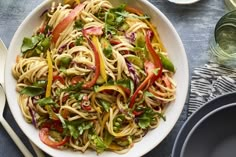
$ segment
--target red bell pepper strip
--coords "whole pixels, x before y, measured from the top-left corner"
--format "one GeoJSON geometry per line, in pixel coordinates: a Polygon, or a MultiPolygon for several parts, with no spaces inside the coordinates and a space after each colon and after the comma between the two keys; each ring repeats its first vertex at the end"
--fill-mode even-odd
{"type": "Polygon", "coordinates": [[[78,13],[82,11],[84,7],[84,4],[80,4],[78,5],[70,12],[68,16],[63,19],[54,29],[52,33],[52,40],[55,44],[56,43],[60,35],[60,33],[62,33],[68,26],[76,17],[78,14],[78,13]]]}
{"type": "Polygon", "coordinates": [[[158,74],[153,78],[153,82],[157,80],[162,74],[163,67],[162,64],[161,60],[158,54],[157,54],[152,46],[151,42],[152,32],[153,31],[148,30],[146,34],[146,46],[151,55],[152,58],[155,66],[156,68],[160,68],[158,70],[158,74]]]}
{"type": "Polygon", "coordinates": [[[95,72],[95,77],[94,75],[91,81],[84,84],[83,85],[82,87],[86,89],[87,89],[93,86],[96,82],[100,74],[100,60],[99,53],[96,47],[93,42],[89,39],[89,37],[84,34],[84,31],[83,33],[89,44],[89,45],[92,49],[94,53],[95,59],[95,63],[96,67],[95,72]]]}
{"type": "Polygon", "coordinates": [[[135,111],[135,109],[132,113],[136,116],[137,116],[141,115],[144,111],[135,111]]]}
{"type": "Polygon", "coordinates": [[[80,76],[74,76],[71,80],[71,84],[74,85],[75,85],[80,82],[83,82],[85,80],[80,76]]]}
{"type": "Polygon", "coordinates": [[[68,137],[65,137],[63,140],[59,141],[52,141],[49,137],[49,129],[47,128],[42,128],[39,133],[39,136],[42,142],[47,145],[54,148],[58,148],[59,146],[63,146],[68,141],[68,137]]]}
{"type": "Polygon", "coordinates": [[[86,35],[94,35],[98,36],[103,34],[102,27],[97,27],[93,26],[95,27],[90,27],[83,30],[83,33],[86,35]]]}
{"type": "Polygon", "coordinates": [[[111,39],[109,40],[111,45],[117,45],[121,43],[119,40],[113,39],[111,39]]]}
{"type": "Polygon", "coordinates": [[[148,61],[147,60],[144,64],[146,73],[147,73],[147,77],[145,79],[141,84],[136,90],[131,98],[129,106],[131,108],[133,108],[133,106],[135,102],[135,100],[140,90],[141,90],[146,87],[147,87],[148,84],[152,79],[155,75],[153,71],[155,70],[155,66],[152,62],[148,61]]]}
{"type": "Polygon", "coordinates": [[[57,81],[57,80],[62,84],[64,85],[65,83],[64,79],[60,76],[58,75],[54,76],[53,77],[53,82],[57,81]]]}
{"type": "Polygon", "coordinates": [[[41,128],[47,128],[51,130],[52,128],[52,130],[56,130],[57,132],[62,133],[63,132],[63,128],[60,120],[50,120],[43,122],[40,127],[41,128]]]}

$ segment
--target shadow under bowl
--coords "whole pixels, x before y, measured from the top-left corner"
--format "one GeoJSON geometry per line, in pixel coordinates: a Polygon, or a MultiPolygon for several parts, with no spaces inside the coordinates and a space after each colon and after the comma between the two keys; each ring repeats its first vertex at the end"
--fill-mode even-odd
{"type": "Polygon", "coordinates": [[[192,129],[189,133],[185,141],[181,151],[181,157],[224,157],[222,156],[229,157],[235,157],[236,153],[236,148],[235,150],[236,142],[236,124],[235,126],[236,118],[236,103],[232,103],[234,104],[229,104],[216,109],[211,112],[202,118],[192,129]]]}

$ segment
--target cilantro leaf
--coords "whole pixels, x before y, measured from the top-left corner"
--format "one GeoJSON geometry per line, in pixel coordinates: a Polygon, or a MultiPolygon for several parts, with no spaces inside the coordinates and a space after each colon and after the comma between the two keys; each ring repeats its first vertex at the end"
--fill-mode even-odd
{"type": "Polygon", "coordinates": [[[38,100],[38,104],[41,106],[50,105],[56,105],[56,104],[51,97],[45,97],[47,98],[43,98],[38,100]]]}
{"type": "Polygon", "coordinates": [[[70,85],[66,88],[61,90],[64,91],[69,92],[74,91],[75,92],[79,92],[82,88],[83,83],[81,82],[80,82],[75,85],[70,85]]]}
{"type": "Polygon", "coordinates": [[[102,106],[105,110],[107,112],[109,112],[109,110],[111,106],[112,105],[108,102],[104,100],[100,100],[100,102],[102,106]]]}
{"type": "Polygon", "coordinates": [[[160,113],[155,112],[150,108],[146,108],[145,107],[144,112],[141,116],[138,117],[138,124],[140,128],[145,129],[153,122],[155,121],[154,117],[156,116],[154,115],[157,115],[165,120],[165,117],[160,113]]]}
{"type": "Polygon", "coordinates": [[[84,40],[83,36],[80,36],[76,38],[75,44],[76,46],[83,45],[81,44],[85,41],[84,40]]]}
{"type": "Polygon", "coordinates": [[[64,129],[64,133],[69,135],[70,136],[71,136],[76,139],[81,135],[83,134],[85,130],[89,130],[93,126],[93,122],[81,120],[70,121],[66,120],[59,114],[57,114],[57,115],[61,122],[64,129]]]}
{"type": "Polygon", "coordinates": [[[20,91],[20,94],[24,94],[32,97],[35,96],[41,95],[41,94],[45,93],[45,89],[41,87],[33,86],[28,86],[24,88],[20,91]]]}
{"type": "Polygon", "coordinates": [[[76,28],[80,30],[82,29],[84,25],[82,20],[78,19],[80,20],[76,20],[74,26],[74,28],[76,28]]]}
{"type": "Polygon", "coordinates": [[[115,35],[116,33],[118,28],[124,23],[125,19],[124,17],[116,13],[121,13],[125,12],[125,6],[127,5],[123,4],[118,7],[109,9],[105,14],[105,31],[106,37],[110,32],[110,34],[115,35]]]}
{"type": "Polygon", "coordinates": [[[23,42],[21,46],[21,52],[24,54],[28,52],[29,52],[28,56],[37,56],[41,53],[43,53],[47,51],[49,49],[50,45],[50,41],[51,41],[50,37],[45,37],[45,35],[43,34],[40,34],[33,36],[30,38],[25,37],[23,40],[23,42]]]}
{"type": "Polygon", "coordinates": [[[38,44],[41,39],[40,36],[32,36],[34,37],[30,38],[25,37],[23,40],[22,46],[21,47],[21,51],[23,54],[29,50],[31,50],[38,44]]]}
{"type": "Polygon", "coordinates": [[[97,153],[101,153],[105,151],[104,150],[108,147],[104,142],[102,139],[102,137],[101,139],[98,135],[94,134],[90,137],[91,142],[96,146],[96,149],[97,153]]]}

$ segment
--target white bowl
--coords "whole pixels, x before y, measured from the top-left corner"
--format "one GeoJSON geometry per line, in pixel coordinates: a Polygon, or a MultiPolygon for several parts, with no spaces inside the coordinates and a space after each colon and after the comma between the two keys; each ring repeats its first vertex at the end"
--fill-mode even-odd
{"type": "MultiPolygon", "coordinates": [[[[170,58],[173,62],[176,68],[176,72],[174,76],[174,79],[177,83],[176,100],[170,104],[167,108],[165,113],[166,117],[166,121],[161,121],[159,126],[155,129],[149,132],[140,142],[136,143],[132,149],[128,153],[121,155],[111,152],[105,152],[100,155],[106,157],[110,156],[115,157],[117,156],[122,157],[132,157],[141,156],[148,152],[159,144],[169,133],[172,129],[176,123],[181,113],[184,106],[187,94],[189,81],[189,75],[188,64],[186,54],[181,40],[174,27],[161,11],[159,10],[149,2],[145,0],[135,0],[135,4],[133,0],[126,0],[122,2],[126,2],[128,5],[144,10],[145,13],[151,16],[151,20],[157,27],[161,38],[169,54],[170,58]]],[[[70,150],[62,150],[54,149],[42,143],[39,137],[39,132],[32,124],[28,124],[24,119],[22,115],[21,111],[17,102],[18,95],[16,91],[16,81],[13,77],[11,71],[12,67],[15,63],[16,56],[20,53],[20,48],[24,37],[31,36],[36,27],[40,24],[40,16],[43,11],[50,7],[52,0],[45,1],[31,12],[23,22],[18,29],[15,34],[10,44],[7,58],[6,63],[5,71],[6,93],[10,109],[16,121],[22,130],[28,138],[32,141],[40,148],[47,153],[53,156],[62,157],[72,157],[76,156],[83,157],[87,157],[96,156],[96,151],[87,151],[84,153],[77,152],[70,150]]],[[[123,1],[110,0],[116,4],[120,3],[123,1]]]]}
{"type": "Polygon", "coordinates": [[[167,0],[169,1],[176,4],[192,4],[197,2],[201,0],[167,0]]]}

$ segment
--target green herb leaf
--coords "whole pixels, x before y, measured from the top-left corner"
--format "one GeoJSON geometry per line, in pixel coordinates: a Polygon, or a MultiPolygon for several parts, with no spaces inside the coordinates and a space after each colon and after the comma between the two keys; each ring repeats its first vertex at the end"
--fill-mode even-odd
{"type": "Polygon", "coordinates": [[[46,34],[52,30],[54,28],[52,26],[46,25],[45,29],[44,34],[46,34]]]}
{"type": "Polygon", "coordinates": [[[127,5],[123,4],[116,8],[113,8],[109,9],[109,11],[105,13],[105,30],[106,38],[109,33],[113,35],[115,35],[117,31],[118,28],[124,23],[125,19],[124,17],[116,13],[121,13],[125,11],[125,6],[127,5]]]}
{"type": "Polygon", "coordinates": [[[20,94],[24,94],[32,97],[35,96],[41,95],[41,94],[45,93],[45,89],[41,87],[33,86],[28,86],[26,87],[21,90],[20,94]]]}
{"type": "Polygon", "coordinates": [[[67,123],[67,128],[68,128],[71,136],[75,139],[77,139],[79,136],[79,132],[76,128],[75,126],[68,124],[67,123]]]}
{"type": "Polygon", "coordinates": [[[145,112],[140,116],[138,118],[138,124],[142,129],[146,129],[153,121],[154,117],[156,114],[151,108],[147,108],[143,111],[145,112]]]}
{"type": "Polygon", "coordinates": [[[101,41],[101,46],[103,50],[104,55],[108,58],[110,58],[110,57],[112,54],[112,47],[110,43],[108,42],[109,41],[104,38],[102,38],[101,41]]]}
{"type": "Polygon", "coordinates": [[[57,114],[58,117],[62,123],[62,125],[64,129],[64,133],[69,134],[67,135],[71,136],[76,139],[81,135],[83,134],[85,130],[90,130],[88,129],[92,128],[93,124],[92,122],[82,120],[70,121],[66,120],[59,114],[57,114]]]}
{"type": "Polygon", "coordinates": [[[84,40],[83,36],[80,36],[76,38],[75,45],[77,46],[82,45],[82,44],[84,40]]]}
{"type": "Polygon", "coordinates": [[[100,102],[102,106],[105,110],[107,112],[109,112],[109,110],[111,106],[112,105],[108,102],[104,100],[100,100],[100,102]]]}
{"type": "Polygon", "coordinates": [[[92,128],[93,124],[92,122],[83,122],[82,124],[78,126],[79,134],[82,135],[85,130],[90,130],[88,129],[92,128]]]}
{"type": "Polygon", "coordinates": [[[45,97],[47,98],[43,98],[38,100],[38,104],[41,106],[52,105],[56,105],[56,104],[51,97],[45,97]]]}
{"type": "Polygon", "coordinates": [[[70,86],[64,89],[61,90],[63,91],[71,92],[72,91],[79,92],[82,88],[83,83],[81,82],[80,82],[75,85],[68,85],[70,86]]]}
{"type": "Polygon", "coordinates": [[[96,149],[97,153],[101,153],[105,151],[104,150],[108,147],[104,142],[98,135],[94,134],[95,135],[92,135],[90,139],[91,139],[91,141],[96,147],[96,149]]]}
{"type": "Polygon", "coordinates": [[[75,99],[80,102],[81,100],[82,102],[84,95],[85,97],[85,94],[75,93],[74,93],[69,96],[75,99]]]}
{"type": "Polygon", "coordinates": [[[82,29],[84,25],[82,20],[78,19],[80,20],[76,20],[75,23],[74,28],[81,29],[82,29]]]}
{"type": "Polygon", "coordinates": [[[22,46],[21,47],[21,51],[23,54],[29,50],[32,50],[35,46],[36,48],[36,46],[39,42],[41,39],[39,36],[32,36],[34,37],[30,38],[25,37],[23,40],[22,46]]]}
{"type": "Polygon", "coordinates": [[[165,122],[166,121],[166,117],[161,113],[157,112],[156,115],[157,113],[158,117],[162,118],[165,122]]]}
{"type": "Polygon", "coordinates": [[[36,56],[47,51],[49,49],[50,45],[50,43],[51,39],[49,37],[45,37],[45,35],[43,34],[39,34],[37,35],[36,35],[30,38],[26,38],[26,36],[23,40],[23,42],[21,48],[21,52],[24,54],[29,51],[30,51],[28,55],[29,57],[32,56],[36,56]]]}

